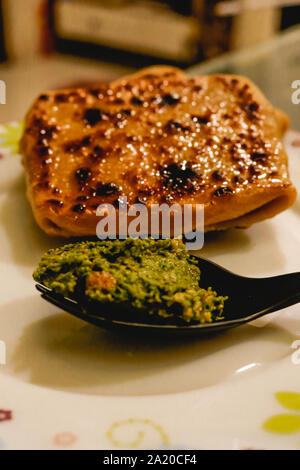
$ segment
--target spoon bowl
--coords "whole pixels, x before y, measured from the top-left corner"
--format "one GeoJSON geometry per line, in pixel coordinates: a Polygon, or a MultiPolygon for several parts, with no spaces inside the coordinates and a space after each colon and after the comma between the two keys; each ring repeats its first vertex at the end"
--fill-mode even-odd
{"type": "Polygon", "coordinates": [[[213,262],[191,255],[196,259],[201,272],[201,287],[206,288],[212,286],[219,294],[228,296],[223,313],[224,320],[210,323],[200,324],[173,323],[164,321],[155,320],[151,317],[140,320],[130,320],[130,311],[124,312],[121,319],[117,314],[118,305],[115,310],[111,307],[109,316],[97,311],[88,303],[65,297],[54,292],[42,284],[37,284],[36,287],[41,294],[42,298],[76,317],[96,326],[109,329],[116,329],[136,333],[177,335],[198,335],[216,332],[245,324],[268,314],[282,309],[300,302],[300,273],[295,273],[272,277],[262,278],[254,278],[244,277],[231,272],[213,262]],[[128,315],[128,320],[124,320],[124,313],[128,315]]]}

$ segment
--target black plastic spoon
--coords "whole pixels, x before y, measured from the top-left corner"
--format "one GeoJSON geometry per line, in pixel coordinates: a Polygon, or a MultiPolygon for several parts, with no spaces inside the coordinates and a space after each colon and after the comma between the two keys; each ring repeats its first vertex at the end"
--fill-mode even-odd
{"type": "Polygon", "coordinates": [[[114,311],[110,308],[109,317],[91,308],[89,304],[61,296],[41,284],[35,286],[41,293],[41,297],[69,313],[91,324],[108,329],[115,328],[131,331],[138,333],[143,332],[148,334],[191,335],[205,334],[239,326],[271,313],[282,309],[300,302],[300,273],[295,273],[266,278],[250,278],[237,275],[212,262],[194,256],[201,271],[201,287],[206,288],[210,286],[220,294],[230,297],[225,303],[224,314],[224,320],[205,324],[191,324],[159,323],[150,316],[138,322],[136,320],[130,321],[130,312],[122,312],[121,318],[118,305],[114,311]]]}

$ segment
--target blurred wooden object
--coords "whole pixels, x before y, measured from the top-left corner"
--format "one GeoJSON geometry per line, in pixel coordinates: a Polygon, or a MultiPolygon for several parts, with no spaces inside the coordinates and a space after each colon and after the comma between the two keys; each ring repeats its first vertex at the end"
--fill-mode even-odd
{"type": "Polygon", "coordinates": [[[8,57],[10,59],[17,59],[25,57],[33,57],[41,52],[41,30],[39,18],[40,10],[41,6],[44,2],[44,0],[2,0],[3,10],[4,28],[8,57]]]}
{"type": "Polygon", "coordinates": [[[194,16],[181,14],[177,12],[172,2],[134,1],[110,2],[102,0],[97,2],[90,0],[54,0],[53,6],[54,30],[58,51],[87,56],[92,55],[97,58],[110,57],[110,60],[137,63],[145,65],[144,61],[149,64],[154,64],[159,62],[176,64],[184,66],[196,62],[198,58],[199,26],[194,16]]]}
{"type": "Polygon", "coordinates": [[[232,17],[217,17],[215,14],[215,8],[218,4],[220,0],[193,0],[193,11],[199,22],[200,36],[200,42],[201,54],[203,59],[209,59],[228,51],[230,48],[231,41],[232,21],[232,17]]]}
{"type": "MultiPolygon", "coordinates": [[[[233,22],[231,41],[231,49],[234,50],[240,49],[251,46],[256,43],[261,42],[270,38],[280,29],[281,11],[279,8],[273,7],[269,7],[265,8],[248,10],[242,10],[241,13],[235,16],[233,22]]],[[[240,0],[242,5],[246,0],[240,0]]]]}
{"type": "Polygon", "coordinates": [[[0,62],[5,60],[6,58],[6,49],[4,32],[3,27],[3,19],[2,4],[1,0],[0,1],[0,62]]]}
{"type": "Polygon", "coordinates": [[[281,9],[274,6],[270,6],[262,8],[264,3],[270,5],[270,0],[262,0],[258,2],[250,4],[249,0],[232,1],[216,0],[194,0],[194,11],[201,25],[202,38],[201,38],[203,54],[203,58],[211,58],[228,51],[242,49],[270,38],[280,29],[281,9]]]}
{"type": "Polygon", "coordinates": [[[243,11],[259,10],[267,8],[278,8],[291,7],[295,6],[300,5],[300,0],[238,0],[220,0],[216,6],[215,11],[217,16],[234,16],[241,13],[243,11]]]}

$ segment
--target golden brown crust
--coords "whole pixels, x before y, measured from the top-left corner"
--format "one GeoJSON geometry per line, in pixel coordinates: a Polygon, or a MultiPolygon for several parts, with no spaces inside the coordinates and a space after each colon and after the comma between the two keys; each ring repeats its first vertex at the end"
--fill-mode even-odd
{"type": "Polygon", "coordinates": [[[290,124],[286,115],[273,107],[252,82],[242,77],[223,75],[216,75],[190,78],[177,68],[160,66],[149,68],[107,85],[45,93],[38,98],[26,117],[26,125],[21,147],[27,178],[28,196],[38,223],[49,235],[76,236],[94,236],[99,219],[96,215],[97,205],[112,202],[117,208],[119,197],[126,195],[129,203],[141,202],[148,206],[154,203],[204,204],[206,230],[222,230],[232,226],[247,227],[253,223],[275,215],[290,206],[295,200],[296,192],[289,179],[286,154],[280,139],[290,124]]]}

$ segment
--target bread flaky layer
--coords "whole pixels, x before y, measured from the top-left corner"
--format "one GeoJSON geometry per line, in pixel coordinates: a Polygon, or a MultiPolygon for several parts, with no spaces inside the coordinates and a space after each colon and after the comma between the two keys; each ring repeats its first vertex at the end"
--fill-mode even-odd
{"type": "Polygon", "coordinates": [[[126,196],[129,207],[136,203],[143,204],[149,209],[154,204],[205,205],[205,230],[224,230],[230,227],[246,228],[256,222],[272,217],[292,205],[296,197],[296,191],[289,178],[287,158],[281,139],[289,124],[288,117],[273,107],[252,82],[242,77],[225,75],[202,76],[190,78],[177,68],[160,66],[147,68],[135,74],[106,85],[101,84],[86,88],[49,92],[39,96],[27,115],[21,150],[27,178],[27,193],[36,219],[41,228],[50,235],[68,236],[95,236],[99,218],[95,213],[100,204],[111,204],[118,214],[120,201],[126,196]]]}

